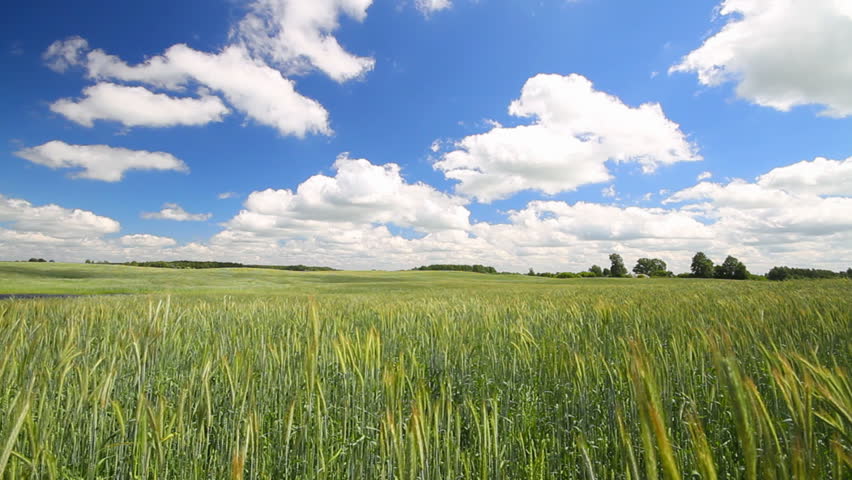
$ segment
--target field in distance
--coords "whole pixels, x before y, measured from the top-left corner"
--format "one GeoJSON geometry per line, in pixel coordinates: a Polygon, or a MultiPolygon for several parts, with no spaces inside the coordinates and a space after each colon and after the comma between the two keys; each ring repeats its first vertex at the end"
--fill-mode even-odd
{"type": "Polygon", "coordinates": [[[102,265],[0,263],[0,293],[123,293],[132,295],[0,300],[0,479],[36,478],[425,479],[471,478],[504,479],[847,479],[852,471],[852,282],[845,280],[768,282],[667,279],[555,279],[448,272],[293,272],[249,269],[173,270],[102,265]]]}
{"type": "MultiPolygon", "coordinates": [[[[252,294],[297,295],[376,293],[377,291],[414,292],[426,289],[501,289],[565,285],[572,281],[514,275],[490,275],[461,272],[409,271],[390,272],[382,271],[353,271],[299,272],[248,268],[192,269],[175,269],[136,267],[118,265],[0,262],[0,294],[101,294],[105,293],[198,294],[218,294],[229,295],[252,294]]],[[[613,282],[626,286],[625,279],[602,279],[579,280],[574,286],[613,282]]]]}

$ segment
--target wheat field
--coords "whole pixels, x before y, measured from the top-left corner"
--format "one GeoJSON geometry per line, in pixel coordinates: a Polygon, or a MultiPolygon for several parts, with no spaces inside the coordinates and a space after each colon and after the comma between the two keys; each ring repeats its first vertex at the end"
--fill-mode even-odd
{"type": "Polygon", "coordinates": [[[554,479],[845,479],[852,473],[852,282],[733,282],[689,280],[547,281],[517,277],[493,280],[477,274],[431,273],[426,276],[367,273],[369,287],[340,280],[342,275],[260,272],[292,279],[277,291],[192,294],[161,281],[162,294],[0,301],[0,479],[554,479]]]}

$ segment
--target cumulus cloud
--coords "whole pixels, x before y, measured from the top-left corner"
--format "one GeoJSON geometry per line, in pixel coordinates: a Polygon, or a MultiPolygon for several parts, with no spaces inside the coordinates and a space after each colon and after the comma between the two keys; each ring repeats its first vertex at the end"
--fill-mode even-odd
{"type": "Polygon", "coordinates": [[[702,85],[717,86],[726,82],[735,82],[738,96],[759,105],[785,111],[797,106],[810,104],[825,106],[822,115],[839,118],[852,115],[852,44],[852,2],[837,0],[724,0],[718,12],[728,20],[723,28],[671,68],[670,72],[695,72],[702,85]]]}
{"type": "Polygon", "coordinates": [[[359,22],[365,19],[372,0],[255,0],[251,3],[249,12],[232,31],[232,35],[250,52],[257,57],[267,59],[290,75],[303,73],[313,68],[319,69],[337,82],[342,82],[359,77],[372,69],[375,63],[373,58],[356,56],[346,51],[332,34],[339,26],[339,17],[345,15],[359,22]]]}
{"type": "Polygon", "coordinates": [[[172,238],[146,234],[135,234],[131,235],[126,235],[119,238],[119,242],[124,246],[131,247],[144,247],[159,248],[175,246],[178,243],[172,238]]]}
{"type": "Polygon", "coordinates": [[[116,121],[128,127],[142,126],[147,127],[170,127],[180,125],[197,126],[220,121],[229,111],[218,97],[204,94],[196,98],[175,98],[164,94],[152,92],[143,87],[134,87],[118,85],[111,83],[100,83],[83,90],[85,98],[76,101],[71,99],[61,99],[50,105],[51,110],[64,116],[70,120],[87,127],[92,127],[96,120],[116,121]]]}
{"type": "Polygon", "coordinates": [[[31,238],[52,239],[58,240],[95,238],[106,234],[118,232],[121,224],[110,218],[96,215],[92,212],[79,209],[68,209],[52,204],[41,206],[35,206],[26,200],[7,197],[0,194],[0,224],[8,223],[11,230],[31,238]]]}
{"type": "Polygon", "coordinates": [[[810,162],[802,162],[789,166],[775,169],[751,182],[738,178],[726,184],[703,182],[675,193],[665,200],[665,204],[686,204],[683,209],[712,220],[720,233],[732,234],[745,243],[764,244],[791,242],[793,238],[833,235],[852,231],[852,198],[845,196],[821,196],[820,194],[840,192],[849,193],[848,185],[843,185],[844,180],[828,184],[824,187],[808,183],[825,175],[825,171],[844,166],[839,162],[834,163],[820,158],[810,162]],[[802,178],[791,178],[792,173],[799,174],[802,178]]]}
{"type": "Polygon", "coordinates": [[[83,170],[72,174],[72,178],[82,178],[112,182],[121,181],[128,170],[166,170],[188,172],[189,169],[184,162],[168,153],[132,150],[104,145],[71,145],[61,141],[54,140],[35,147],[25,148],[16,152],[15,155],[34,163],[46,166],[53,169],[68,168],[79,168],[83,170]]]}
{"type": "Polygon", "coordinates": [[[697,181],[701,181],[712,178],[713,174],[709,171],[705,171],[700,173],[697,177],[697,181]]]}
{"type": "Polygon", "coordinates": [[[88,42],[84,39],[78,36],[73,36],[63,40],[54,41],[43,54],[42,58],[47,66],[51,69],[59,73],[64,73],[69,67],[80,65],[82,61],[82,55],[88,48],[88,42]]]}
{"type": "Polygon", "coordinates": [[[26,200],[0,195],[0,257],[4,260],[26,259],[35,256],[63,261],[81,262],[85,259],[93,259],[114,261],[192,258],[205,249],[196,244],[180,245],[172,238],[146,234],[135,234],[114,238],[110,237],[121,229],[118,221],[86,210],[65,207],[53,204],[45,205],[34,205],[26,200]]]}
{"type": "Polygon", "coordinates": [[[169,48],[163,55],[150,58],[138,65],[129,65],[117,57],[96,49],[89,53],[87,65],[89,78],[100,80],[113,80],[125,82],[140,82],[166,89],[183,89],[192,81],[223,94],[228,103],[258,123],[276,128],[283,135],[293,135],[299,137],[312,133],[328,135],[332,133],[328,123],[328,113],[321,104],[296,92],[294,82],[282,76],[280,72],[253,58],[241,47],[231,45],[218,54],[201,52],[179,43],[169,48]]]}
{"type": "MultiPolygon", "coordinates": [[[[365,19],[372,0],[254,0],[249,6],[247,15],[231,29],[232,44],[215,53],[202,52],[181,44],[173,45],[162,55],[154,56],[137,65],[132,65],[99,49],[90,50],[85,38],[75,37],[53,43],[43,55],[50,68],[61,72],[74,65],[84,65],[89,78],[99,81],[136,82],[171,91],[182,91],[192,84],[220,93],[231,106],[259,124],[273,127],[281,134],[302,137],[308,134],[331,135],[327,111],[320,103],[297,92],[293,81],[284,76],[305,73],[317,68],[339,83],[361,77],[374,67],[374,58],[357,56],[345,51],[333,34],[343,16],[359,21],[365,19]]],[[[203,93],[200,98],[175,98],[140,87],[100,84],[85,90],[86,98],[80,101],[64,99],[53,104],[52,109],[78,123],[89,126],[97,119],[116,120],[130,126],[140,125],[153,126],[196,125],[220,120],[228,111],[219,98],[203,93]]]]}
{"type": "Polygon", "coordinates": [[[416,6],[419,11],[425,15],[429,15],[435,12],[443,10],[448,9],[452,6],[452,2],[449,0],[416,0],[416,6]]]}
{"type": "Polygon", "coordinates": [[[221,200],[229,199],[234,198],[238,196],[238,194],[234,192],[224,192],[217,195],[217,198],[221,200]]]}
{"type": "Polygon", "coordinates": [[[465,200],[442,193],[423,183],[406,183],[397,164],[375,165],[364,159],[353,159],[343,154],[334,163],[335,176],[315,175],[299,185],[296,191],[269,189],[251,193],[245,203],[246,208],[228,224],[243,230],[281,234],[292,232],[321,231],[326,233],[330,224],[342,226],[389,224],[425,232],[441,230],[464,229],[469,227],[469,212],[464,206],[465,200]]]}
{"type": "Polygon", "coordinates": [[[528,229],[533,232],[547,231],[549,235],[560,234],[571,240],[598,240],[621,241],[644,239],[688,239],[713,238],[713,232],[705,225],[699,222],[687,213],[656,208],[622,207],[583,202],[578,202],[572,205],[565,202],[547,201],[532,201],[524,209],[510,212],[509,218],[513,227],[519,230],[528,229]]]}
{"type": "Polygon", "coordinates": [[[141,217],[145,219],[182,221],[205,221],[211,218],[213,214],[207,213],[192,214],[186,211],[179,205],[174,203],[166,203],[159,212],[143,212],[141,217]]]}
{"type": "Polygon", "coordinates": [[[434,166],[448,178],[459,181],[455,191],[486,203],[508,197],[517,192],[531,189],[550,194],[573,190],[582,185],[606,182],[612,179],[605,162],[636,162],[646,174],[661,166],[684,161],[696,161],[701,159],[678,125],[667,118],[659,104],[647,103],[637,107],[630,107],[614,96],[595,90],[589,80],[578,74],[566,76],[541,74],[527,80],[520,98],[511,103],[508,113],[517,117],[534,119],[532,124],[513,127],[496,126],[487,133],[466,137],[456,144],[457,149],[446,154],[434,166]]]}
{"type": "MultiPolygon", "coordinates": [[[[608,253],[619,252],[628,263],[648,256],[663,258],[675,272],[688,271],[691,255],[702,250],[719,262],[728,254],[736,255],[757,273],[782,264],[846,270],[852,253],[852,197],[844,194],[843,183],[813,189],[808,179],[843,175],[846,162],[818,159],[775,169],[751,181],[740,180],[718,183],[705,181],[669,195],[661,207],[648,208],[587,202],[535,201],[505,213],[505,220],[471,223],[464,199],[440,192],[427,184],[407,182],[396,164],[377,165],[343,155],[335,162],[332,175],[314,175],[292,190],[270,189],[254,192],[245,200],[244,209],[224,224],[222,230],[204,242],[172,243],[173,239],[141,233],[113,239],[108,236],[118,230],[118,222],[92,213],[55,206],[34,206],[25,201],[0,197],[0,250],[6,258],[38,256],[60,259],[186,259],[239,261],[245,263],[310,264],[357,269],[398,269],[433,263],[476,263],[492,265],[502,270],[579,271],[595,264],[606,265],[608,253]],[[792,182],[793,172],[805,181],[792,182]]],[[[156,218],[192,216],[175,204],[167,204],[156,218]]]]}
{"type": "Polygon", "coordinates": [[[803,161],[787,166],[776,168],[758,178],[757,183],[765,187],[780,189],[790,192],[820,195],[852,196],[852,157],[842,161],[819,157],[812,161],[803,161]]]}

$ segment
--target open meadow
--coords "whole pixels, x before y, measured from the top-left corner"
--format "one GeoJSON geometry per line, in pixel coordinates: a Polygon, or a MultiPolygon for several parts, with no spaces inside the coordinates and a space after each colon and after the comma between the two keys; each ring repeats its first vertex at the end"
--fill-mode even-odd
{"type": "Polygon", "coordinates": [[[852,471],[852,280],[770,282],[675,279],[554,279],[452,272],[294,272],[249,269],[173,270],[103,265],[0,263],[0,294],[127,294],[69,298],[0,300],[0,479],[455,479],[849,479],[852,471]]]}

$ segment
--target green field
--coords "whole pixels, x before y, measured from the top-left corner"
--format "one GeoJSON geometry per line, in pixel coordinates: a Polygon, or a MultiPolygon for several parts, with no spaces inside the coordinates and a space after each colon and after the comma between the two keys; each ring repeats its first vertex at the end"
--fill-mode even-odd
{"type": "Polygon", "coordinates": [[[0,301],[0,478],[115,479],[313,479],[551,479],[713,479],[849,479],[852,472],[852,281],[766,282],[666,279],[555,279],[445,272],[295,272],[250,269],[164,270],[102,265],[0,263],[0,293],[123,293],[132,295],[0,301]]]}

